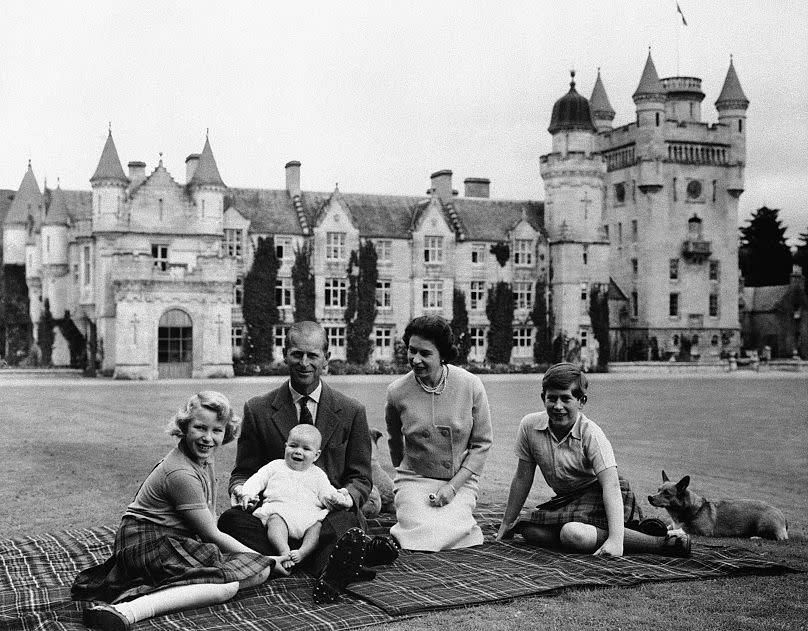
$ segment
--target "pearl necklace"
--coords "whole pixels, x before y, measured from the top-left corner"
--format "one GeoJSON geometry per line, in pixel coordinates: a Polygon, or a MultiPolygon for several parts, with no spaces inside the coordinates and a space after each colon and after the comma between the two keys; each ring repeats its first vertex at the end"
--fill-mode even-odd
{"type": "Polygon", "coordinates": [[[416,381],[425,392],[430,394],[439,395],[444,391],[447,382],[448,370],[447,365],[442,365],[441,376],[438,382],[435,386],[427,386],[416,374],[415,377],[416,381]]]}

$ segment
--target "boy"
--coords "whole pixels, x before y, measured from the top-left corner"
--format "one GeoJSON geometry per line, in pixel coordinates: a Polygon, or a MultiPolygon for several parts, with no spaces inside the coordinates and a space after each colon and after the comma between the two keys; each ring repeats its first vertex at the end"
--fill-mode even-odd
{"type": "Polygon", "coordinates": [[[542,379],[542,398],[546,411],[526,415],[520,422],[515,449],[518,460],[503,520],[496,538],[500,541],[518,531],[528,542],[545,547],[558,547],[610,557],[620,557],[624,552],[652,552],[683,557],[690,556],[690,537],[685,534],[667,534],[663,524],[656,520],[641,521],[638,527],[646,532],[627,529],[626,524],[641,515],[635,497],[626,480],[619,476],[611,445],[602,430],[580,411],[586,402],[587,379],[578,366],[570,363],[560,363],[549,368],[542,379]],[[523,519],[517,519],[532,486],[537,464],[547,483],[556,494],[554,498],[533,510],[523,519]]]}

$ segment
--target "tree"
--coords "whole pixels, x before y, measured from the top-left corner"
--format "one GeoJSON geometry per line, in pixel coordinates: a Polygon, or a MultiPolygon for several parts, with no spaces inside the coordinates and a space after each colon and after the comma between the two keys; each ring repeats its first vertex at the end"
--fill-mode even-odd
{"type": "Polygon", "coordinates": [[[546,288],[546,284],[540,279],[535,283],[534,301],[530,316],[536,331],[536,336],[533,351],[534,363],[551,362],[551,341],[546,302],[545,298],[546,288]]]}
{"type": "Polygon", "coordinates": [[[69,310],[66,310],[62,319],[56,321],[56,325],[59,329],[68,344],[70,355],[70,366],[73,368],[85,368],[87,358],[86,349],[86,340],[71,318],[69,310]]]}
{"type": "Polygon", "coordinates": [[[373,241],[366,240],[360,246],[358,251],[351,251],[348,269],[349,285],[345,315],[346,327],[346,357],[349,362],[365,365],[372,352],[374,343],[371,337],[377,312],[376,301],[376,288],[378,276],[377,255],[373,241]]]}
{"type": "Polygon", "coordinates": [[[55,323],[50,310],[49,300],[45,299],[44,304],[44,308],[38,323],[38,343],[41,353],[41,364],[45,366],[50,366],[52,359],[52,351],[55,338],[54,331],[55,323]]]}
{"type": "Polygon", "coordinates": [[[279,319],[275,291],[279,264],[276,254],[273,237],[267,238],[259,238],[252,265],[244,280],[244,291],[242,309],[247,330],[246,355],[250,361],[258,363],[269,363],[273,360],[274,328],[279,319]]]}
{"type": "Polygon", "coordinates": [[[609,323],[608,284],[595,284],[591,287],[589,299],[589,314],[594,337],[598,344],[597,370],[606,371],[608,367],[608,361],[610,354],[609,323]]]}
{"type": "Polygon", "coordinates": [[[808,230],[805,232],[800,234],[799,238],[802,242],[798,244],[794,256],[794,264],[798,265],[802,269],[803,281],[806,292],[808,292],[808,230]]]}
{"type": "Polygon", "coordinates": [[[292,269],[292,279],[295,302],[294,313],[294,319],[299,322],[304,320],[315,321],[315,292],[314,277],[311,271],[311,250],[309,244],[304,243],[302,247],[296,248],[294,261],[292,269]]]}
{"type": "Polygon", "coordinates": [[[754,212],[748,226],[740,227],[741,241],[739,252],[739,266],[746,286],[755,287],[788,284],[792,268],[792,256],[784,236],[786,228],[782,226],[778,217],[779,209],[771,209],[764,206],[754,212]]]}
{"type": "Polygon", "coordinates": [[[491,364],[506,364],[510,362],[511,353],[513,345],[513,327],[514,299],[511,284],[501,281],[489,289],[486,308],[486,313],[490,324],[487,339],[488,344],[486,358],[491,364]]]}
{"type": "Polygon", "coordinates": [[[31,341],[32,324],[30,319],[28,290],[25,278],[25,265],[3,265],[3,269],[0,301],[2,305],[2,322],[1,326],[4,330],[5,339],[4,348],[6,361],[15,365],[27,354],[31,341]]]}
{"type": "Polygon", "coordinates": [[[468,363],[468,355],[470,351],[470,341],[468,312],[466,306],[466,296],[463,291],[455,287],[453,294],[453,315],[451,323],[451,328],[454,335],[457,352],[457,356],[454,363],[461,365],[468,363]]]}

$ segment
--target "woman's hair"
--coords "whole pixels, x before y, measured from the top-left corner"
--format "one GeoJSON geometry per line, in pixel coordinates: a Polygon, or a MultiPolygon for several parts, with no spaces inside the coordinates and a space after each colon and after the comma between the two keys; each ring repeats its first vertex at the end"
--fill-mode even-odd
{"type": "Polygon", "coordinates": [[[579,366],[568,362],[563,362],[551,366],[545,373],[542,379],[542,399],[546,391],[551,388],[563,390],[569,388],[574,396],[578,399],[585,397],[589,382],[579,366]]]}
{"type": "Polygon", "coordinates": [[[186,434],[189,423],[194,417],[194,412],[200,409],[205,409],[215,412],[217,420],[225,423],[225,432],[222,444],[228,443],[239,437],[241,429],[241,417],[233,412],[232,408],[226,396],[216,391],[203,391],[192,396],[183,408],[178,411],[167,427],[167,432],[172,436],[182,437],[186,434]]]}
{"type": "Polygon", "coordinates": [[[403,334],[403,343],[408,347],[411,336],[415,335],[423,338],[433,343],[437,347],[441,361],[450,362],[457,357],[454,335],[448,322],[440,316],[427,315],[417,317],[410,321],[403,334]]]}

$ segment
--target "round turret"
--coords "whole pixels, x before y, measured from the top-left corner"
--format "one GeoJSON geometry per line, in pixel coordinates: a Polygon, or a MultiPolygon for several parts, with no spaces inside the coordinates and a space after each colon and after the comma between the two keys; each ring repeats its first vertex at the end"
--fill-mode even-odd
{"type": "Polygon", "coordinates": [[[556,101],[553,107],[550,125],[547,130],[552,134],[562,131],[582,131],[595,132],[596,128],[593,122],[588,100],[575,90],[575,72],[571,71],[570,89],[568,93],[556,101]]]}

